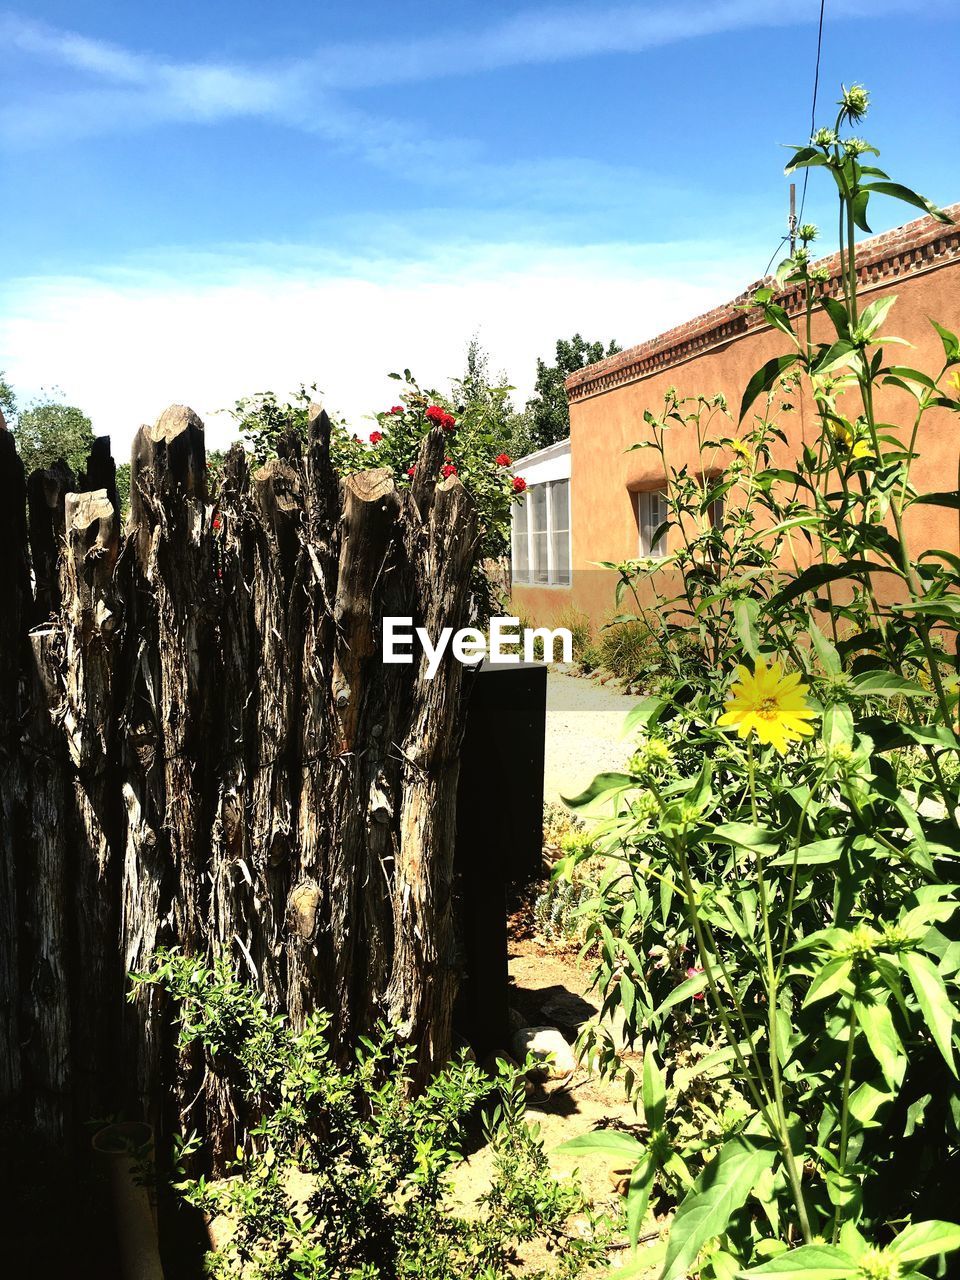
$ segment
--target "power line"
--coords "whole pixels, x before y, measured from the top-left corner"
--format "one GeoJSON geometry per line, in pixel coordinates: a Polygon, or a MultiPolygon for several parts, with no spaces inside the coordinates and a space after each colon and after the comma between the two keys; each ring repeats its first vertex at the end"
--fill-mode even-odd
{"type": "MultiPolygon", "coordinates": [[[[825,5],[825,0],[820,0],[817,46],[811,110],[810,137],[812,137],[816,129],[816,117],[820,72],[822,51],[825,5]]],[[[809,176],[809,167],[804,170],[804,175],[799,214],[795,221],[795,225],[802,224],[803,214],[809,176]]],[[[773,263],[783,246],[790,238],[789,232],[780,239],[771,256],[761,278],[765,278],[768,274],[773,263]]]]}
{"type": "MultiPolygon", "coordinates": [[[[815,72],[812,99],[810,133],[811,139],[816,129],[816,116],[821,60],[825,4],[825,0],[821,0],[820,7],[815,72]]],[[[808,180],[810,171],[809,167],[804,170],[804,175],[798,223],[802,222],[808,180]]]]}

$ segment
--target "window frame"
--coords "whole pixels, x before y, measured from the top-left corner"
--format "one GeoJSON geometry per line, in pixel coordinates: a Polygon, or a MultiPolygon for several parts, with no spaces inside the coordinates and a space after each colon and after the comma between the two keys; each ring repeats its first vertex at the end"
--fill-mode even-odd
{"type": "Polygon", "coordinates": [[[572,526],[571,481],[568,476],[555,479],[528,483],[523,502],[514,504],[511,519],[511,580],[518,585],[549,588],[569,589],[572,584],[572,526]],[[555,485],[567,485],[567,529],[556,529],[555,524],[553,496],[555,485]],[[544,506],[544,522],[542,530],[535,526],[533,493],[539,490],[543,490],[544,506]],[[517,573],[515,549],[518,537],[525,539],[527,551],[526,569],[517,573]],[[557,566],[558,537],[566,537],[567,567],[563,570],[557,566]]]}
{"type": "Polygon", "coordinates": [[[667,504],[668,486],[664,483],[633,491],[634,512],[637,523],[637,538],[638,558],[658,560],[665,558],[667,554],[667,535],[666,530],[655,543],[645,546],[645,540],[652,537],[653,532],[667,520],[669,513],[667,504]],[[651,502],[655,494],[659,500],[658,506],[662,513],[662,517],[653,522],[649,515],[644,513],[644,507],[651,502]]]}

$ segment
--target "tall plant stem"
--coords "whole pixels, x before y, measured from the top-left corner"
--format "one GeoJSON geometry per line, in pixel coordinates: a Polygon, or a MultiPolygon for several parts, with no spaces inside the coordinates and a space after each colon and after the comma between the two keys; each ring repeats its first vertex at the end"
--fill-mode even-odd
{"type": "MultiPolygon", "coordinates": [[[[758,889],[767,972],[768,1032],[770,1072],[773,1085],[774,1099],[784,1158],[805,1242],[809,1243],[812,1237],[801,1181],[801,1177],[791,1143],[785,1105],[779,1056],[779,1036],[777,1022],[779,983],[775,964],[770,923],[770,912],[766,889],[763,859],[758,847],[755,853],[758,889]]],[[[748,742],[748,771],[753,824],[758,823],[753,746],[751,738],[748,742]]]]}
{"type": "MultiPolygon", "coordinates": [[[[841,1126],[839,1160],[840,1174],[844,1174],[846,1167],[849,1139],[849,1110],[856,1022],[854,1005],[852,1001],[848,1023],[848,1039],[845,1060],[841,1108],[841,1126]]],[[[835,1244],[839,1237],[841,1222],[841,1209],[838,1205],[834,1217],[833,1240],[835,1244]]]]}

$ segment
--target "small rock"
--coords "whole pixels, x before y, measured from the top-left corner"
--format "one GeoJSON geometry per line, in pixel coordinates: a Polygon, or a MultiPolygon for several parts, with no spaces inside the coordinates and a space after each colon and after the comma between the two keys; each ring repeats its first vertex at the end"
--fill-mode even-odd
{"type": "Polygon", "coordinates": [[[511,1047],[516,1057],[522,1062],[531,1054],[538,1062],[537,1075],[546,1080],[557,1080],[570,1078],[576,1069],[576,1063],[571,1047],[558,1029],[551,1026],[526,1027],[514,1035],[511,1047]]]}

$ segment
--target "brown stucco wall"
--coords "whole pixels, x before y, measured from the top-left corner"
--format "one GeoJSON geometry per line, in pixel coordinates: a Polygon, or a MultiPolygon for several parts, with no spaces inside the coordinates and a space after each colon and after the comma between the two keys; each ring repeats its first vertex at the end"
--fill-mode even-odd
{"type": "MultiPolygon", "coordinates": [[[[659,456],[653,450],[625,451],[632,443],[650,437],[642,413],[660,414],[667,387],[683,395],[726,395],[734,419],[717,419],[718,435],[735,434],[740,401],[749,378],[765,361],[788,350],[788,339],[740,308],[759,286],[755,285],[740,298],[659,337],[572,375],[567,384],[571,416],[572,477],[571,482],[573,582],[571,589],[516,587],[514,601],[528,616],[544,622],[573,604],[599,623],[613,615],[615,575],[595,570],[596,561],[619,561],[636,556],[638,532],[632,492],[663,482],[659,456]]],[[[888,360],[936,374],[942,366],[943,348],[929,318],[960,331],[960,229],[925,218],[858,246],[862,304],[892,292],[898,299],[883,329],[912,343],[914,348],[888,348],[888,360]]],[[[913,480],[921,491],[957,488],[960,439],[956,416],[943,409],[928,413],[919,440],[920,458],[913,470],[913,480]]],[[[912,511],[907,533],[915,553],[928,546],[960,551],[955,513],[929,506],[912,511]]],[[[789,439],[778,462],[793,461],[805,437],[813,440],[818,428],[811,403],[802,401],[778,418],[789,439]]],[[[885,387],[878,396],[877,416],[909,437],[916,402],[904,391],[885,387]]],[[[692,429],[672,427],[667,437],[667,465],[701,470],[692,429]]],[[[819,308],[814,325],[814,340],[831,341],[836,337],[829,320],[819,308]]],[[[794,291],[779,299],[791,315],[799,314],[803,299],[794,291]]],[[[834,271],[839,265],[834,257],[821,264],[834,271]]],[[[825,287],[840,294],[838,278],[825,287]]],[[[949,209],[954,219],[960,218],[960,204],[949,209]]],[[[724,455],[717,454],[714,465],[723,465],[724,455]]]]}

